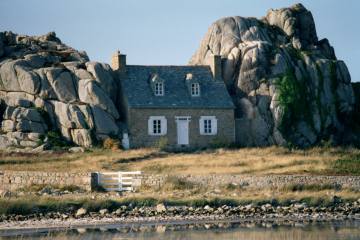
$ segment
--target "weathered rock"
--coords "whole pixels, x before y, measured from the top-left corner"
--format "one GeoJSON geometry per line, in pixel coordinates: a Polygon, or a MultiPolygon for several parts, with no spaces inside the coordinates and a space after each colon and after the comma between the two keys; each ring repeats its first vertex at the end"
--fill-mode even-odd
{"type": "Polygon", "coordinates": [[[280,28],[285,32],[288,37],[292,38],[292,43],[294,47],[299,49],[306,48],[317,43],[318,40],[316,31],[315,24],[312,14],[301,4],[296,4],[289,8],[285,8],[277,10],[269,10],[265,19],[271,25],[276,26],[280,28]]]}
{"type": "Polygon", "coordinates": [[[2,125],[1,127],[2,131],[7,132],[11,132],[15,130],[15,125],[14,121],[10,120],[4,120],[3,122],[2,120],[2,125]]]}
{"type": "Polygon", "coordinates": [[[65,102],[75,102],[77,99],[77,95],[76,92],[78,91],[71,73],[62,68],[52,68],[47,70],[46,75],[51,85],[59,100],[65,102]]]}
{"type": "Polygon", "coordinates": [[[52,146],[48,143],[45,143],[41,145],[31,150],[33,151],[30,152],[36,153],[40,153],[50,149],[51,147],[52,146]]]}
{"type": "Polygon", "coordinates": [[[79,69],[75,68],[74,70],[74,74],[80,79],[93,79],[93,76],[87,71],[83,69],[79,69]]]}
{"type": "Polygon", "coordinates": [[[40,79],[38,75],[34,72],[31,71],[31,69],[22,65],[15,65],[15,70],[17,74],[18,82],[20,86],[21,91],[28,93],[33,95],[38,93],[40,89],[40,79]]]}
{"type": "Polygon", "coordinates": [[[115,118],[119,118],[119,114],[113,102],[105,91],[97,85],[95,81],[87,79],[88,80],[80,80],[79,83],[79,95],[80,101],[93,105],[96,105],[107,111],[109,113],[115,118]]]}
{"type": "Polygon", "coordinates": [[[27,136],[29,140],[34,141],[39,141],[42,135],[40,133],[30,132],[32,133],[28,133],[27,136]]]}
{"type": "Polygon", "coordinates": [[[158,213],[162,213],[167,211],[167,209],[165,205],[163,204],[159,204],[156,206],[156,210],[158,213]]]}
{"type": "Polygon", "coordinates": [[[10,139],[15,139],[21,141],[19,140],[24,140],[26,137],[26,133],[15,131],[13,132],[9,132],[5,135],[10,139]]]}
{"type": "Polygon", "coordinates": [[[31,121],[24,119],[19,119],[19,121],[17,121],[16,128],[17,131],[24,132],[33,132],[37,133],[44,134],[47,129],[47,127],[45,124],[37,122],[31,121]]]}
{"type": "Polygon", "coordinates": [[[87,215],[87,210],[85,208],[82,208],[78,209],[75,215],[77,217],[81,217],[85,215],[86,213],[87,215]]]}
{"type": "Polygon", "coordinates": [[[91,137],[91,131],[86,129],[73,129],[69,130],[71,131],[72,140],[75,144],[86,147],[87,148],[91,147],[93,143],[93,141],[91,137]]]}
{"type": "Polygon", "coordinates": [[[44,66],[46,62],[46,57],[40,53],[41,54],[29,54],[25,56],[25,59],[27,63],[27,65],[31,67],[32,68],[40,68],[44,66]]]}
{"type": "Polygon", "coordinates": [[[39,95],[40,98],[45,99],[57,99],[57,96],[53,88],[50,84],[46,75],[46,70],[43,68],[35,70],[35,71],[39,76],[41,83],[41,87],[39,95]]]}
{"type": "Polygon", "coordinates": [[[109,212],[108,209],[103,209],[99,210],[99,213],[102,215],[104,215],[108,213],[109,212]]]}
{"type": "Polygon", "coordinates": [[[21,92],[6,92],[8,93],[4,93],[3,100],[4,98],[5,102],[8,106],[12,106],[31,107],[35,99],[34,96],[27,93],[21,92]]]}
{"type": "Polygon", "coordinates": [[[111,67],[107,64],[100,63],[96,62],[87,62],[86,65],[87,71],[91,73],[99,84],[112,100],[115,100],[116,92],[117,90],[116,85],[113,79],[112,74],[111,67]]]}
{"type": "Polygon", "coordinates": [[[0,90],[11,91],[17,91],[17,92],[21,91],[20,87],[15,70],[15,63],[14,61],[10,61],[3,64],[0,68],[0,78],[1,82],[0,87],[1,85],[3,89],[0,90]]]}
{"type": "Polygon", "coordinates": [[[95,126],[96,132],[98,134],[113,135],[117,135],[119,131],[119,129],[115,122],[115,119],[108,113],[101,108],[97,106],[93,106],[92,109],[95,126]]]}
{"type": "Polygon", "coordinates": [[[74,153],[81,153],[85,152],[85,149],[81,147],[72,147],[67,151],[74,153]]]}
{"type": "Polygon", "coordinates": [[[2,57],[4,53],[4,48],[3,50],[4,43],[3,42],[4,38],[3,33],[0,33],[0,59],[2,57]]]}
{"type": "Polygon", "coordinates": [[[38,143],[33,141],[23,140],[24,141],[20,141],[20,146],[25,147],[29,147],[34,148],[40,145],[38,143]]]}
{"type": "Polygon", "coordinates": [[[9,140],[9,138],[8,137],[4,135],[0,135],[0,149],[3,150],[4,150],[10,146],[14,144],[9,140]]]}
{"type": "Polygon", "coordinates": [[[52,105],[53,105],[59,127],[62,126],[69,129],[75,129],[88,128],[89,124],[87,122],[85,117],[82,112],[78,106],[73,104],[69,104],[57,101],[51,101],[52,105]]]}
{"type": "Polygon", "coordinates": [[[30,109],[19,107],[15,109],[14,110],[11,117],[14,120],[19,120],[24,119],[30,121],[38,122],[42,123],[44,121],[39,112],[35,109],[30,109]]]}
{"type": "Polygon", "coordinates": [[[238,143],[245,146],[262,146],[274,144],[291,144],[303,147],[313,145],[334,135],[340,144],[349,122],[343,119],[349,119],[354,109],[354,95],[350,83],[351,79],[347,68],[343,61],[337,60],[334,52],[327,39],[318,41],[314,20],[311,13],[299,3],[291,7],[269,11],[266,17],[261,20],[253,18],[231,17],[220,19],[211,26],[201,43],[199,48],[190,60],[191,65],[210,65],[214,54],[222,56],[222,76],[236,106],[237,138],[238,143]]]}
{"type": "MultiPolygon", "coordinates": [[[[61,132],[62,137],[78,145],[86,147],[92,146],[93,141],[91,132],[95,132],[94,136],[106,138],[110,134],[118,134],[118,128],[116,122],[119,118],[119,112],[114,103],[117,98],[117,87],[112,75],[112,70],[108,64],[90,62],[85,52],[80,52],[62,43],[53,32],[42,36],[32,36],[20,35],[9,32],[0,32],[0,101],[5,104],[6,109],[1,119],[2,130],[8,133],[3,139],[4,146],[11,145],[19,146],[22,141],[40,142],[40,134],[46,134],[47,130],[61,132]],[[102,110],[96,110],[93,114],[93,109],[102,108],[102,110]],[[94,119],[96,114],[96,125],[94,119]]],[[[22,142],[23,145],[32,145],[22,142]]]]}

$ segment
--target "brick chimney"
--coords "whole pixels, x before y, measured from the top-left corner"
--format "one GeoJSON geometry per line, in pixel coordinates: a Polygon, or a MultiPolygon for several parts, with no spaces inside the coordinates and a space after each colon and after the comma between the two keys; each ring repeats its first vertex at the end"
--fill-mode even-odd
{"type": "Polygon", "coordinates": [[[124,71],[126,68],[126,55],[122,54],[120,54],[120,51],[116,51],[113,55],[111,59],[111,67],[114,71],[118,70],[120,71],[124,71]]]}
{"type": "Polygon", "coordinates": [[[222,80],[222,64],[221,55],[212,55],[211,59],[210,66],[213,76],[214,79],[217,80],[222,80]]]}

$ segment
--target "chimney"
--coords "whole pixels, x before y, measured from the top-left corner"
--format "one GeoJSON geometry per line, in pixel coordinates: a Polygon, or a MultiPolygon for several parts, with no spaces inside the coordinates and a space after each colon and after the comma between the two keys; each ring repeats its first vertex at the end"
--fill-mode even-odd
{"type": "Polygon", "coordinates": [[[120,54],[120,51],[116,51],[113,55],[111,59],[111,67],[114,71],[118,70],[120,71],[124,71],[126,67],[126,55],[122,54],[120,54]]]}
{"type": "Polygon", "coordinates": [[[213,74],[213,78],[216,80],[222,80],[222,64],[221,55],[212,55],[210,65],[211,70],[213,74]]]}

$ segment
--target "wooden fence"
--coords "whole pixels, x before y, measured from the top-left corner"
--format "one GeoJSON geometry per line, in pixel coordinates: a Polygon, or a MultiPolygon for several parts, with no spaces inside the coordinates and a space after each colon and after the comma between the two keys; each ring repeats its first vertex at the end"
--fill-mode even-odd
{"type": "Polygon", "coordinates": [[[142,174],[141,171],[136,171],[132,172],[104,172],[98,173],[98,185],[102,187],[107,191],[133,191],[135,185],[139,185],[136,182],[142,174]]]}

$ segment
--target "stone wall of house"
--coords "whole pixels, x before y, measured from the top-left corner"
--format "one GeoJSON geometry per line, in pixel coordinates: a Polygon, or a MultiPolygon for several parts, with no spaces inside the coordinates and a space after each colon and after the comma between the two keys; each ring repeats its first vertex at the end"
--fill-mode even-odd
{"type": "Polygon", "coordinates": [[[170,146],[176,146],[177,142],[177,126],[175,117],[180,116],[190,116],[191,118],[189,125],[189,147],[205,147],[217,143],[233,143],[235,139],[235,132],[234,113],[233,109],[129,109],[129,129],[130,147],[136,147],[155,146],[161,138],[166,138],[170,146]],[[167,134],[163,136],[150,136],[148,133],[148,120],[150,116],[165,116],[167,120],[167,134]],[[216,116],[217,120],[217,135],[200,135],[199,120],[201,116],[216,116]]]}
{"type": "Polygon", "coordinates": [[[74,173],[60,172],[55,172],[21,171],[0,171],[0,189],[1,191],[5,190],[12,191],[22,188],[25,188],[32,185],[42,185],[65,186],[74,185],[88,191],[92,190],[96,185],[96,174],[92,173],[82,173],[78,172],[74,173]]]}
{"type": "MultiPolygon", "coordinates": [[[[277,175],[261,176],[239,175],[178,175],[177,177],[196,184],[207,186],[211,188],[219,188],[227,186],[225,185],[231,184],[254,189],[263,189],[267,188],[272,189],[276,189],[296,184],[311,185],[309,184],[323,185],[328,184],[338,186],[342,188],[351,188],[355,190],[360,190],[360,176],[316,176],[294,175],[277,175]]],[[[165,183],[167,178],[172,175],[144,175],[142,179],[142,185],[153,187],[161,187],[165,183]]]]}

